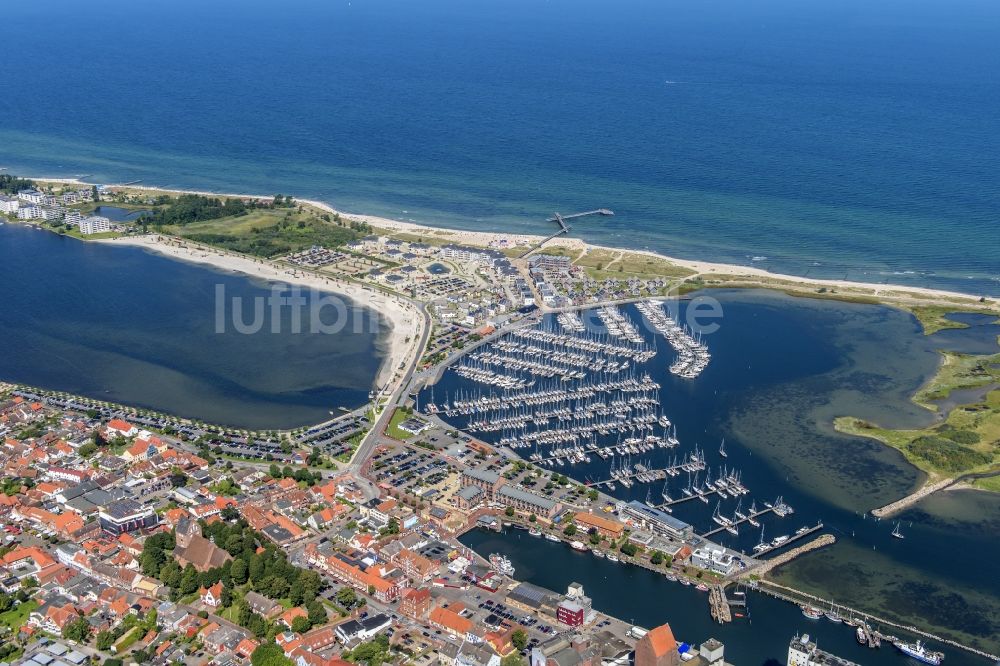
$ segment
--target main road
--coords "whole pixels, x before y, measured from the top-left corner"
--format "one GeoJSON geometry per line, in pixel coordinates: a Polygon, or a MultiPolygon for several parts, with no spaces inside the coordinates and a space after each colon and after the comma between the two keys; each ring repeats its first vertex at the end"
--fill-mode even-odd
{"type": "MultiPolygon", "coordinates": [[[[395,382],[390,394],[389,398],[373,423],[371,428],[359,445],[346,468],[349,472],[354,472],[360,481],[362,467],[372,454],[391,418],[396,406],[402,402],[416,369],[425,349],[432,330],[432,322],[425,303],[409,299],[403,299],[415,306],[423,320],[422,332],[411,356],[406,362],[406,367],[402,376],[395,382]]],[[[378,410],[378,406],[381,396],[376,396],[374,409],[378,410]]]]}

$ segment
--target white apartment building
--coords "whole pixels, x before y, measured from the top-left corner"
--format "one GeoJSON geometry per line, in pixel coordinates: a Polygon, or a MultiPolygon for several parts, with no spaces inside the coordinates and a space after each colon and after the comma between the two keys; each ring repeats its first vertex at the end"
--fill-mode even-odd
{"type": "Polygon", "coordinates": [[[18,197],[21,201],[36,205],[41,204],[45,195],[34,189],[30,189],[28,190],[22,190],[18,192],[18,197]]]}
{"type": "Polygon", "coordinates": [[[107,232],[111,231],[111,226],[109,218],[98,216],[91,216],[82,219],[79,224],[81,234],[86,235],[107,232]]]}
{"type": "Polygon", "coordinates": [[[32,204],[25,205],[19,205],[17,212],[18,219],[27,220],[42,218],[42,210],[39,206],[32,204]]]}

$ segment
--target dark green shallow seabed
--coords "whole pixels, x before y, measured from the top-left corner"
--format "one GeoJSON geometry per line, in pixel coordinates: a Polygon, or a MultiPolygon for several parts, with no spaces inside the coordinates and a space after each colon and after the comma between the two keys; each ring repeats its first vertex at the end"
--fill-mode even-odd
{"type": "MultiPolygon", "coordinates": [[[[689,383],[666,374],[663,359],[657,356],[646,368],[662,386],[664,411],[677,425],[683,452],[697,443],[708,451],[709,464],[737,466],[757,502],[782,494],[796,509],[795,515],[781,522],[771,517],[763,522],[770,538],[821,519],[839,540],[834,546],[802,557],[777,572],[776,580],[851,606],[919,626],[996,653],[1000,650],[1000,581],[991,573],[999,555],[1000,496],[976,491],[954,491],[931,497],[900,516],[906,539],[891,538],[892,521],[879,522],[863,514],[915,490],[924,477],[894,450],[870,440],[840,435],[830,425],[837,415],[855,415],[893,428],[928,424],[934,415],[911,402],[911,395],[936,371],[942,348],[980,352],[995,350],[998,327],[981,322],[969,329],[924,337],[914,317],[891,308],[793,297],[759,292],[709,292],[724,305],[721,329],[706,338],[714,359],[700,379],[689,383]],[[724,435],[729,456],[724,462],[714,453],[724,435]]],[[[713,506],[692,502],[675,507],[675,515],[703,531],[710,528],[713,506]]],[[[755,529],[735,537],[715,536],[728,546],[749,550],[760,537],[755,529]]],[[[606,462],[597,459],[587,467],[569,470],[577,478],[607,478],[606,462]]],[[[450,372],[436,388],[439,398],[462,385],[450,372]]],[[[616,491],[621,498],[646,499],[646,485],[616,491]]],[[[672,620],[670,608],[666,605],[649,612],[646,619],[672,620]]],[[[659,451],[649,454],[656,465],[672,454],[659,451]]],[[[671,484],[671,495],[678,497],[683,479],[671,484]]],[[[731,512],[736,500],[728,500],[721,509],[731,512]]],[[[811,631],[808,625],[787,630],[811,631]]],[[[953,664],[958,654],[948,649],[953,664]]],[[[651,489],[655,500],[661,488],[651,489]]]]}

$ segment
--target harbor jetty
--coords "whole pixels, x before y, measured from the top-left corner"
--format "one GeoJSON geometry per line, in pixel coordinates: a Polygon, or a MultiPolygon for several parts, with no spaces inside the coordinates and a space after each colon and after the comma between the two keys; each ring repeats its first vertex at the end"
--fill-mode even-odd
{"type": "Polygon", "coordinates": [[[832,534],[823,534],[814,540],[781,554],[769,559],[758,561],[758,563],[741,573],[741,577],[748,577],[752,575],[762,576],[768,573],[777,567],[787,563],[801,555],[806,553],[835,543],[836,539],[832,534]]]}
{"type": "Polygon", "coordinates": [[[890,516],[903,510],[916,503],[935,492],[945,489],[957,482],[957,479],[950,478],[935,483],[926,485],[909,495],[882,507],[872,510],[872,515],[878,518],[890,516]]]}

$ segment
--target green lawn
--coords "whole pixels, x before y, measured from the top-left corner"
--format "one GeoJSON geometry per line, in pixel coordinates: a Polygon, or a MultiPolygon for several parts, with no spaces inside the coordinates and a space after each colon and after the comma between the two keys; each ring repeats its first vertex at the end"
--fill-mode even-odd
{"type": "Polygon", "coordinates": [[[113,648],[115,653],[122,653],[142,637],[145,633],[146,629],[136,626],[118,640],[113,646],[113,648]]]}
{"type": "Polygon", "coordinates": [[[31,612],[35,610],[39,605],[36,600],[31,599],[2,614],[0,614],[0,623],[9,627],[13,632],[17,632],[26,621],[31,612]]]}
{"type": "Polygon", "coordinates": [[[386,430],[386,435],[398,440],[406,440],[415,436],[397,427],[411,415],[401,409],[397,408],[390,420],[386,430]]]}
{"type": "Polygon", "coordinates": [[[164,232],[233,251],[256,256],[273,258],[317,245],[329,247],[338,247],[360,236],[360,233],[332,222],[326,222],[318,212],[308,209],[300,213],[295,209],[254,210],[245,215],[220,218],[163,228],[164,232]]]}

